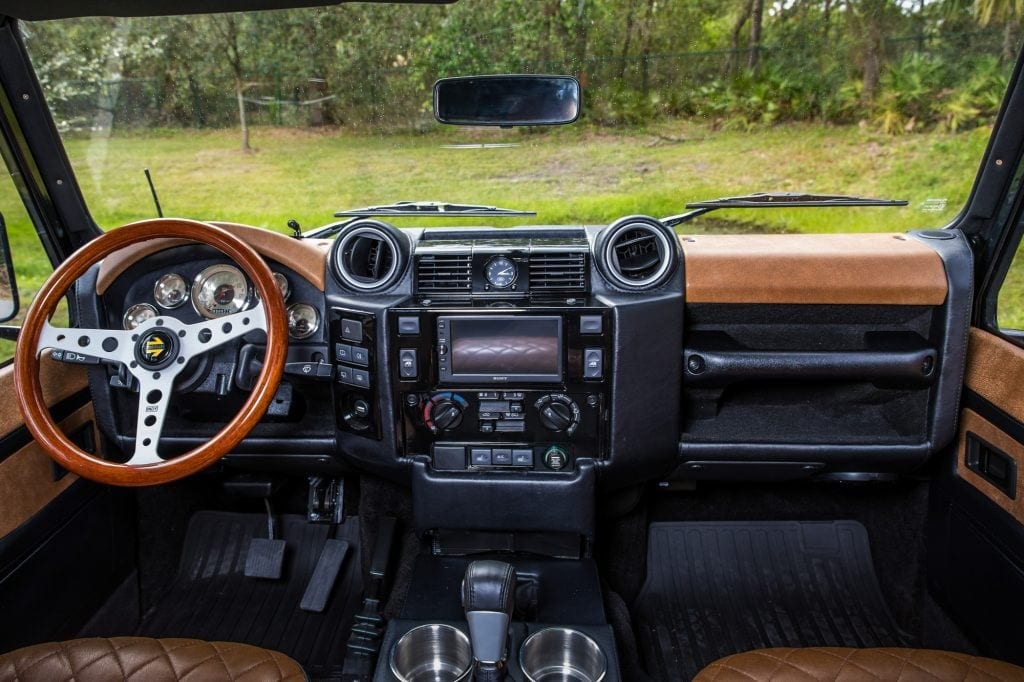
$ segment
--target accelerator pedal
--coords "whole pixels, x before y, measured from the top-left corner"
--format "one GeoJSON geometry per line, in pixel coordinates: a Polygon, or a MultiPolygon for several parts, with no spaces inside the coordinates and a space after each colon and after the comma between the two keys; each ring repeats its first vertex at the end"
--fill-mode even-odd
{"type": "Polygon", "coordinates": [[[300,603],[300,610],[322,613],[326,607],[333,587],[349,550],[349,543],[343,540],[333,539],[327,539],[300,603]]]}

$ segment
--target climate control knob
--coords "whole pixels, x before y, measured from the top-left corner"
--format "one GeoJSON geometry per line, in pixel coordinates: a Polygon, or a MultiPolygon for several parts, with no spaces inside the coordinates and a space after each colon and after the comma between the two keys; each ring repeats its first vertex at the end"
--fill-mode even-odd
{"type": "Polygon", "coordinates": [[[580,416],[580,410],[573,400],[565,395],[557,394],[543,397],[535,403],[541,424],[547,429],[554,432],[564,432],[571,435],[575,430],[578,424],[580,416]]]}
{"type": "Polygon", "coordinates": [[[422,417],[426,426],[435,432],[452,430],[457,428],[462,422],[464,412],[468,405],[467,401],[461,396],[455,393],[447,392],[436,394],[424,403],[422,417]]]}
{"type": "Polygon", "coordinates": [[[431,411],[431,420],[436,429],[442,431],[450,430],[456,428],[461,424],[463,416],[462,408],[455,402],[448,400],[443,400],[435,403],[431,411]]]}

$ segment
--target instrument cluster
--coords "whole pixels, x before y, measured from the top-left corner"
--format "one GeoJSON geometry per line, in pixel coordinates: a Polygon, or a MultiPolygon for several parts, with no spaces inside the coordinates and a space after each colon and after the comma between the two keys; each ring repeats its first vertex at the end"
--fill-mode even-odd
{"type": "MultiPolygon", "coordinates": [[[[258,299],[257,292],[243,272],[236,266],[226,263],[217,263],[204,268],[191,281],[179,272],[171,271],[159,275],[152,284],[152,302],[146,301],[130,302],[122,319],[124,329],[131,330],[164,311],[174,311],[190,303],[193,310],[204,319],[217,319],[252,307],[258,299]]],[[[297,340],[309,338],[320,328],[321,322],[319,310],[309,303],[296,302],[287,307],[290,336],[297,340]]],[[[292,286],[287,276],[275,270],[273,276],[283,300],[287,303],[292,291],[292,286]]]]}

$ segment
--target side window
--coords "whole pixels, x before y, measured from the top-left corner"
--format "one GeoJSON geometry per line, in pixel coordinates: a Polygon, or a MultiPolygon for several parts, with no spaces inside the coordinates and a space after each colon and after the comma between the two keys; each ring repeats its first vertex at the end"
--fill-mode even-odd
{"type": "MultiPolygon", "coordinates": [[[[0,240],[4,253],[0,253],[0,319],[7,319],[3,324],[20,325],[29,305],[42,284],[52,271],[52,267],[10,175],[0,182],[0,213],[6,226],[6,240],[0,240]],[[8,264],[13,262],[13,271],[8,264]]],[[[0,363],[8,363],[13,357],[15,345],[12,341],[0,340],[0,363]]],[[[57,320],[55,315],[55,323],[66,324],[66,319],[57,320]]],[[[66,315],[66,311],[58,311],[57,315],[66,315]]]]}
{"type": "Polygon", "coordinates": [[[999,328],[1005,330],[1024,331],[1024,240],[1018,246],[998,293],[996,309],[997,324],[999,328]]]}

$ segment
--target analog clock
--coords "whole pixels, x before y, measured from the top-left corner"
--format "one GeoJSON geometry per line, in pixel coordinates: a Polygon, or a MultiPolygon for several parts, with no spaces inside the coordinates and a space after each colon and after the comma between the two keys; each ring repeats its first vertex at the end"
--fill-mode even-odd
{"type": "Polygon", "coordinates": [[[486,279],[494,288],[505,289],[513,285],[517,279],[518,273],[516,264],[506,256],[495,256],[488,261],[485,267],[484,274],[486,279]]]}

